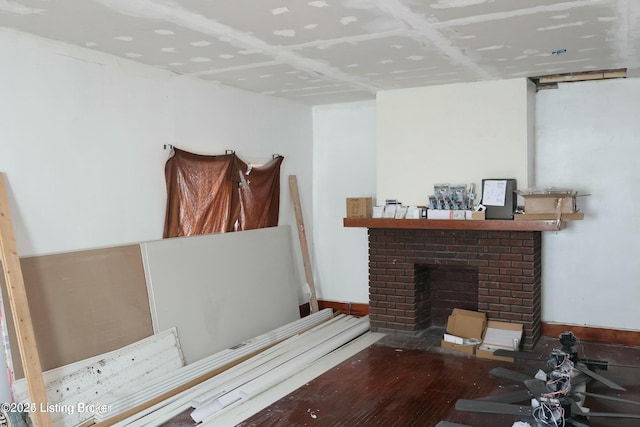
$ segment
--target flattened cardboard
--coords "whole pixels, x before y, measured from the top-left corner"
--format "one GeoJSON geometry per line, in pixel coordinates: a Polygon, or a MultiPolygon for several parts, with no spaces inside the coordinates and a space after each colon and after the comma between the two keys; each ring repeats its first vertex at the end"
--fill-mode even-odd
{"type": "Polygon", "coordinates": [[[487,321],[487,326],[482,344],[476,350],[476,357],[480,358],[513,362],[514,358],[493,355],[493,351],[497,349],[514,350],[513,340],[517,339],[520,344],[523,332],[523,325],[518,323],[495,321],[487,321]]]}
{"type": "MultiPolygon", "coordinates": [[[[518,221],[527,220],[553,220],[557,219],[557,213],[544,213],[540,214],[530,213],[523,214],[514,214],[514,220],[520,220],[518,221]]],[[[562,213],[559,218],[563,221],[580,220],[584,220],[584,213],[580,212],[574,213],[562,213]]]]}

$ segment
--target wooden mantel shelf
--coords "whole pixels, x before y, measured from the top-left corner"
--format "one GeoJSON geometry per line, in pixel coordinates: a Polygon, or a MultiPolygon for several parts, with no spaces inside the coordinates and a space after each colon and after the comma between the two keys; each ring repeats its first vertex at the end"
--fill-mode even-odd
{"type": "Polygon", "coordinates": [[[426,229],[449,230],[476,230],[499,231],[559,231],[565,227],[566,222],[555,220],[533,220],[529,221],[503,220],[437,220],[413,219],[358,218],[360,219],[343,218],[344,227],[374,228],[383,229],[426,229]]]}

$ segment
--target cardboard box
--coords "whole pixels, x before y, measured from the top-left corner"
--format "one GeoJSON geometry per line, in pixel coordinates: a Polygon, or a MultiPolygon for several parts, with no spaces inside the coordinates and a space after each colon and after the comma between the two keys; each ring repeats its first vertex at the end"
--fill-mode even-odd
{"type": "Polygon", "coordinates": [[[371,218],[373,211],[373,201],[372,197],[362,197],[358,198],[347,198],[346,200],[347,218],[371,218]]]}
{"type": "MultiPolygon", "coordinates": [[[[557,214],[535,214],[528,213],[524,214],[514,214],[514,220],[553,220],[557,219],[557,214]]],[[[560,213],[560,219],[564,221],[577,220],[584,220],[584,213],[577,212],[575,213],[560,213]]]]}
{"type": "Polygon", "coordinates": [[[476,349],[476,357],[481,358],[513,362],[513,358],[498,356],[494,356],[493,352],[498,349],[513,350],[518,350],[522,338],[523,330],[523,325],[518,323],[513,323],[489,320],[487,323],[487,327],[484,335],[482,344],[476,349]],[[514,344],[514,340],[517,340],[517,345],[514,344]]]}
{"type": "Polygon", "coordinates": [[[485,220],[486,216],[486,215],[485,211],[471,211],[471,218],[467,218],[469,219],[474,220],[485,220]]]}
{"type": "Polygon", "coordinates": [[[559,192],[536,193],[525,190],[516,192],[524,198],[524,210],[526,214],[542,214],[565,213],[569,214],[577,212],[576,202],[577,192],[569,192],[565,191],[559,192]]]}
{"type": "Polygon", "coordinates": [[[443,338],[441,342],[441,348],[455,351],[459,351],[471,355],[475,354],[476,345],[465,345],[456,344],[455,337],[465,340],[474,339],[480,342],[482,339],[484,330],[486,326],[487,322],[485,313],[483,313],[456,308],[448,318],[446,330],[447,334],[454,337],[443,338]]]}

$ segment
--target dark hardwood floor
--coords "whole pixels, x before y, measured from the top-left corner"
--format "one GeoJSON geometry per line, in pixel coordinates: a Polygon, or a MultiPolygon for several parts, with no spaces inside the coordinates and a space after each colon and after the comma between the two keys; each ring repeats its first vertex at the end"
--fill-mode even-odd
{"type": "MultiPolygon", "coordinates": [[[[239,425],[245,427],[260,426],[434,426],[442,420],[480,427],[512,426],[519,418],[515,416],[462,412],[455,410],[454,406],[457,399],[473,399],[493,394],[525,389],[522,384],[490,375],[489,370],[498,367],[505,367],[532,376],[545,362],[524,361],[513,363],[478,359],[440,349],[439,342],[442,329],[432,328],[420,337],[388,335],[373,345],[253,416],[239,425]]],[[[640,368],[610,367],[608,371],[599,373],[627,388],[627,392],[618,392],[593,381],[588,384],[587,391],[640,402],[640,368]]],[[[582,358],[608,360],[611,364],[640,365],[640,345],[635,347],[582,343],[578,346],[582,358]]],[[[619,412],[640,414],[640,406],[589,398],[584,404],[594,412],[619,412]]],[[[640,420],[593,418],[589,421],[592,427],[623,427],[640,426],[640,420]]],[[[536,346],[535,353],[547,355],[552,349],[561,347],[557,339],[543,337],[536,346]]]]}

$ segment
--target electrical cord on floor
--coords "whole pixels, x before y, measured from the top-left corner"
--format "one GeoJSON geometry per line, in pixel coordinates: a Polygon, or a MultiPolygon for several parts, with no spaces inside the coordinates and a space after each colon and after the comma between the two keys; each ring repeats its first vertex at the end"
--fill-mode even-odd
{"type": "Polygon", "coordinates": [[[541,398],[540,405],[533,409],[532,414],[539,427],[565,427],[564,416],[564,409],[555,401],[545,401],[541,398]]]}

